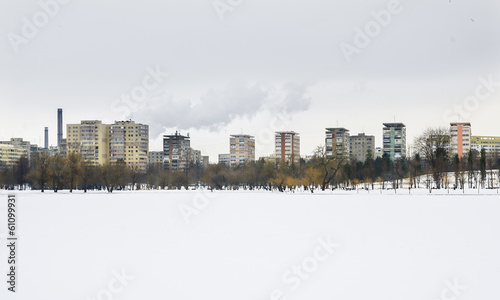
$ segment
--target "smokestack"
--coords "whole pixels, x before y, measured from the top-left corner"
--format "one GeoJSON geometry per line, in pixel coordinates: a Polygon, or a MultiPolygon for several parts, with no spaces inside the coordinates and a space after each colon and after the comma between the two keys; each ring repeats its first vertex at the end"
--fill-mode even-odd
{"type": "Polygon", "coordinates": [[[59,148],[61,144],[61,140],[63,139],[63,123],[62,108],[59,108],[58,111],[57,119],[58,125],[57,124],[58,129],[57,136],[57,145],[59,148]]]}
{"type": "Polygon", "coordinates": [[[48,133],[48,127],[45,127],[45,133],[44,148],[47,149],[48,149],[48,138],[49,140],[48,133]]]}

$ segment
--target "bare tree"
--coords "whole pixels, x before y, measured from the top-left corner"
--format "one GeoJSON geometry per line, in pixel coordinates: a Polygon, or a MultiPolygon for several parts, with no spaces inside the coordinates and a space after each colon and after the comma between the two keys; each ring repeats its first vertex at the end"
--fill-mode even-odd
{"type": "Polygon", "coordinates": [[[69,172],[66,161],[60,154],[55,154],[49,158],[49,176],[51,180],[52,184],[52,189],[56,192],[64,188],[69,172]]]}
{"type": "Polygon", "coordinates": [[[324,192],[328,185],[332,184],[339,171],[341,170],[343,165],[346,161],[346,157],[342,156],[340,157],[335,155],[331,156],[327,154],[325,147],[319,145],[314,152],[314,160],[317,166],[320,170],[322,175],[322,179],[321,188],[324,192]]]}
{"type": "Polygon", "coordinates": [[[476,164],[477,156],[477,151],[470,150],[467,156],[467,164],[468,178],[469,188],[473,188],[473,184],[476,184],[475,188],[477,185],[477,177],[476,168],[477,162],[476,164]]]}
{"type": "Polygon", "coordinates": [[[49,179],[50,170],[49,167],[49,159],[50,157],[47,151],[42,151],[35,153],[35,159],[31,161],[33,161],[33,165],[28,175],[31,179],[41,190],[41,192],[44,192],[46,186],[49,179]]]}
{"type": "Polygon", "coordinates": [[[479,165],[480,169],[480,180],[481,188],[483,188],[484,190],[486,179],[487,174],[486,171],[486,151],[483,147],[480,152],[480,161],[479,165]]]}
{"type": "Polygon", "coordinates": [[[494,174],[493,170],[494,166],[494,158],[492,154],[490,153],[487,158],[488,179],[488,188],[492,189],[493,187],[494,189],[494,174]]]}
{"type": "Polygon", "coordinates": [[[415,138],[414,145],[417,151],[424,160],[429,169],[432,173],[432,175],[436,188],[441,188],[443,183],[444,173],[447,172],[449,159],[448,151],[450,140],[449,130],[441,126],[441,128],[428,128],[419,136],[415,138]]]}
{"type": "Polygon", "coordinates": [[[84,171],[83,162],[83,158],[80,153],[73,152],[69,152],[66,158],[67,162],[67,166],[69,171],[68,177],[70,186],[70,192],[72,192],[77,182],[82,176],[84,171]]]}
{"type": "Polygon", "coordinates": [[[13,173],[16,184],[18,184],[20,189],[25,190],[28,182],[28,174],[30,170],[30,168],[29,159],[25,156],[23,156],[14,164],[13,169],[13,173]]]}
{"type": "Polygon", "coordinates": [[[91,163],[87,161],[83,161],[82,164],[81,185],[81,189],[82,187],[85,193],[86,193],[89,186],[93,188],[97,185],[99,175],[101,167],[92,165],[91,163]]]}
{"type": "Polygon", "coordinates": [[[129,170],[125,162],[120,158],[116,163],[103,165],[101,169],[101,179],[103,184],[111,194],[115,189],[119,188],[123,189],[127,185],[129,181],[129,170]]]}

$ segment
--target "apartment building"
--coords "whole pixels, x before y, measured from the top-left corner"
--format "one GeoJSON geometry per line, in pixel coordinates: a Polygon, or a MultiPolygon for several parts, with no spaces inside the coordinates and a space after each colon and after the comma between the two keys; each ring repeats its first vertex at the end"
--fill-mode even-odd
{"type": "Polygon", "coordinates": [[[81,124],[67,124],[66,152],[76,152],[81,154],[84,159],[94,165],[103,165],[107,163],[115,163],[119,160],[123,160],[128,166],[144,170],[146,169],[148,162],[149,134],[149,126],[131,121],[117,121],[113,124],[104,124],[98,120],[89,120],[87,121],[81,121],[81,124]]]}
{"type": "Polygon", "coordinates": [[[252,136],[244,134],[236,134],[230,136],[230,166],[234,167],[240,164],[242,164],[248,161],[255,161],[255,138],[252,136]]]}
{"type": "Polygon", "coordinates": [[[396,160],[406,156],[407,152],[406,143],[406,126],[402,123],[383,123],[383,154],[388,154],[391,160],[396,160]]]}
{"type": "Polygon", "coordinates": [[[479,152],[484,148],[487,154],[491,154],[496,156],[500,156],[500,137],[488,136],[472,136],[471,139],[471,149],[479,152]]]}
{"type": "Polygon", "coordinates": [[[103,165],[109,162],[108,126],[98,120],[85,120],[78,124],[66,124],[66,153],[73,152],[80,153],[84,159],[86,161],[93,165],[103,165]]]}
{"type": "Polygon", "coordinates": [[[326,156],[335,156],[339,158],[349,158],[350,150],[350,139],[349,130],[342,128],[326,128],[325,137],[326,156]]]}
{"type": "Polygon", "coordinates": [[[146,170],[148,163],[149,139],[149,126],[147,125],[137,123],[130,121],[118,121],[108,126],[109,130],[109,159],[112,164],[122,159],[128,166],[142,170],[146,170]]]}
{"type": "Polygon", "coordinates": [[[471,149],[471,134],[472,136],[471,128],[471,124],[468,122],[463,122],[461,123],[450,123],[450,152],[452,156],[458,154],[459,158],[466,156],[471,149]]]}
{"type": "Polygon", "coordinates": [[[164,156],[164,160],[166,164],[166,168],[170,170],[181,170],[185,171],[189,163],[192,159],[191,154],[190,139],[189,135],[185,136],[176,131],[176,133],[172,135],[164,135],[163,142],[164,156]]]}
{"type": "Polygon", "coordinates": [[[189,158],[192,163],[198,166],[202,166],[203,164],[203,157],[200,150],[196,150],[192,148],[190,148],[189,151],[189,158]]]}
{"type": "Polygon", "coordinates": [[[226,154],[218,154],[218,163],[221,164],[228,166],[230,166],[230,154],[228,153],[226,154]]]}
{"type": "Polygon", "coordinates": [[[149,160],[148,163],[152,165],[163,165],[164,161],[164,152],[162,151],[149,151],[148,156],[149,156],[149,160]]]}
{"type": "Polygon", "coordinates": [[[275,132],[275,151],[276,159],[282,163],[289,162],[300,163],[300,134],[293,131],[286,131],[284,132],[275,132]]]}
{"type": "Polygon", "coordinates": [[[8,141],[0,141],[0,144],[8,145],[12,145],[16,148],[18,148],[26,150],[26,156],[29,160],[31,157],[32,150],[37,148],[37,144],[32,144],[28,141],[24,141],[23,138],[12,138],[8,141]]]}
{"type": "Polygon", "coordinates": [[[364,133],[360,133],[354,136],[350,136],[350,158],[360,162],[364,162],[369,154],[373,159],[375,156],[375,137],[372,135],[367,135],[364,133]]]}
{"type": "Polygon", "coordinates": [[[21,157],[28,157],[29,150],[10,144],[0,143],[0,167],[10,167],[14,165],[21,157]]]}

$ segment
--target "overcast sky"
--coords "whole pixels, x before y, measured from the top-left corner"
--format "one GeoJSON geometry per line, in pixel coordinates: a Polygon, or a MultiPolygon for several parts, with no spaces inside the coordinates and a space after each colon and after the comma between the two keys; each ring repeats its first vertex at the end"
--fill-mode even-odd
{"type": "Polygon", "coordinates": [[[43,129],[48,125],[50,132],[50,144],[56,144],[57,107],[64,108],[64,124],[96,119],[111,122],[128,118],[150,125],[150,150],[161,150],[163,133],[190,133],[192,146],[216,162],[218,153],[229,153],[229,135],[243,132],[257,137],[256,156],[271,155],[274,146],[271,133],[277,130],[293,130],[301,134],[301,154],[310,154],[317,145],[323,144],[325,127],[345,127],[353,134],[363,132],[376,136],[376,146],[381,146],[382,123],[396,121],[406,123],[409,142],[426,127],[447,126],[452,120],[471,121],[474,135],[500,135],[498,120],[500,113],[500,2],[496,0],[403,0],[399,1],[275,0],[206,0],[122,1],[64,0],[65,4],[47,5],[48,17],[40,5],[50,0],[32,1],[0,0],[0,140],[18,137],[43,145],[43,129]]]}

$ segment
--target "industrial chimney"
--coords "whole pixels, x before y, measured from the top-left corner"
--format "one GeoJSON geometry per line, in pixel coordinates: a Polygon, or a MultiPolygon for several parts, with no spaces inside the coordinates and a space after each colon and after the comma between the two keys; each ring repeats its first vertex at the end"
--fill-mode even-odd
{"type": "Polygon", "coordinates": [[[48,138],[49,140],[48,133],[48,127],[45,127],[45,132],[44,147],[46,149],[48,149],[48,138]]]}
{"type": "Polygon", "coordinates": [[[61,144],[61,140],[63,139],[63,123],[62,108],[58,108],[57,121],[58,122],[57,125],[58,130],[57,135],[57,144],[58,148],[59,148],[61,144]]]}

